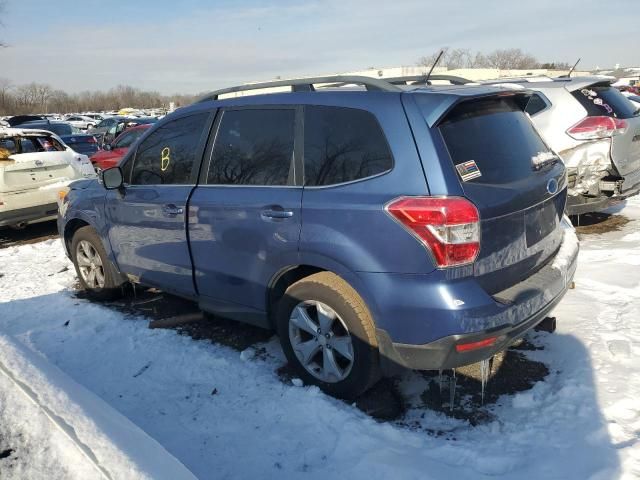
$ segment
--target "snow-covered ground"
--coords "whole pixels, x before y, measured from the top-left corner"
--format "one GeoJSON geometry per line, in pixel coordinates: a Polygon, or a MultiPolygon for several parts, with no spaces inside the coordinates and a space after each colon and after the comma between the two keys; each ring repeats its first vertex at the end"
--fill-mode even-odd
{"type": "MultiPolygon", "coordinates": [[[[551,373],[527,391],[504,396],[489,408],[491,419],[476,426],[424,407],[419,400],[429,380],[417,373],[406,373],[399,385],[409,406],[401,421],[377,422],[355,407],[325,395],[313,387],[297,387],[275,373],[284,361],[275,338],[241,353],[220,344],[195,340],[171,330],[149,330],[147,319],[77,298],[74,294],[75,275],[58,239],[0,250],[0,333],[41,356],[138,426],[200,478],[324,478],[328,475],[349,478],[477,479],[481,478],[572,479],[610,480],[640,478],[640,200],[636,197],[617,213],[631,220],[618,231],[583,236],[575,290],[570,291],[555,312],[559,327],[555,334],[534,334],[531,341],[545,348],[526,353],[529,358],[546,364],[551,373]]],[[[16,451],[0,461],[0,478],[93,478],[87,462],[26,397],[0,371],[0,452],[9,447],[16,451]]],[[[57,403],[55,414],[68,419],[63,402],[57,403]]],[[[97,440],[79,430],[82,441],[89,446],[97,440]]]]}

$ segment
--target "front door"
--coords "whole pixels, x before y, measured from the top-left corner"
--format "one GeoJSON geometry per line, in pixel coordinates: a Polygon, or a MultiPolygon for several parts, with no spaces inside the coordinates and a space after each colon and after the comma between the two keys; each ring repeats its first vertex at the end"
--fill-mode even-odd
{"type": "Polygon", "coordinates": [[[120,271],[132,276],[143,284],[156,286],[169,292],[185,296],[195,296],[186,228],[186,214],[189,197],[195,186],[211,116],[210,112],[201,112],[172,120],[154,131],[139,145],[134,155],[130,156],[123,167],[125,180],[130,179],[123,189],[109,191],[106,201],[106,212],[109,228],[108,236],[120,271]]]}
{"type": "Polygon", "coordinates": [[[296,107],[252,107],[239,109],[225,109],[219,116],[210,163],[190,201],[189,228],[196,282],[203,308],[220,312],[232,317],[239,316],[245,321],[259,324],[261,315],[265,312],[269,282],[283,266],[296,264],[298,260],[298,244],[301,227],[302,188],[296,178],[296,162],[298,146],[296,142],[296,107]]]}

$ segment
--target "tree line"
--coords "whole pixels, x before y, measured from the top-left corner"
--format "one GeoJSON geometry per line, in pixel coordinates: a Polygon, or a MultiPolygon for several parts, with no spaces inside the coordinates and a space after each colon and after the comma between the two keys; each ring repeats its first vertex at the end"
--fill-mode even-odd
{"type": "Polygon", "coordinates": [[[167,108],[170,102],[174,102],[179,107],[193,102],[197,96],[191,95],[175,95],[167,96],[154,91],[147,91],[125,85],[120,85],[107,91],[87,91],[71,94],[61,90],[56,90],[47,84],[34,82],[24,85],[15,85],[7,79],[0,77],[0,115],[62,113],[100,111],[112,111],[127,107],[138,108],[167,108]]]}
{"type": "MultiPolygon", "coordinates": [[[[498,49],[486,54],[479,51],[475,52],[467,48],[454,48],[444,47],[442,57],[438,63],[437,67],[445,67],[449,70],[467,68],[491,68],[504,70],[527,69],[552,69],[567,70],[571,68],[571,65],[565,62],[541,62],[534,56],[518,48],[502,49],[498,49]]],[[[435,61],[441,50],[430,55],[421,57],[418,62],[420,66],[431,67],[435,61]]]]}

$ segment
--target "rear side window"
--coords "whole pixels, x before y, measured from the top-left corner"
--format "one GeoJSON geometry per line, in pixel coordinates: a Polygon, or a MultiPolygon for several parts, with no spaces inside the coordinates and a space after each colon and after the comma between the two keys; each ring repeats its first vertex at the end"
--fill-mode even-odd
{"type": "Polygon", "coordinates": [[[542,111],[547,108],[547,104],[543,98],[538,94],[533,94],[529,99],[525,108],[525,112],[532,116],[542,111]]]}
{"type": "Polygon", "coordinates": [[[224,111],[217,133],[207,178],[207,184],[226,185],[281,186],[293,184],[293,165],[295,109],[243,109],[224,111]]]}
{"type": "Polygon", "coordinates": [[[343,183],[361,179],[379,174],[392,169],[393,159],[383,131],[375,118],[371,113],[361,110],[348,108],[315,106],[306,106],[305,110],[304,131],[304,157],[305,185],[314,186],[323,186],[343,183]]]}
{"type": "Polygon", "coordinates": [[[604,86],[592,86],[571,92],[572,94],[586,110],[588,116],[606,116],[624,119],[633,117],[635,113],[636,109],[618,90],[608,85],[604,86]]]}
{"type": "Polygon", "coordinates": [[[529,119],[521,110],[514,98],[494,98],[463,102],[454,108],[440,125],[440,130],[457,171],[463,180],[476,183],[502,184],[524,179],[531,175],[533,170],[544,163],[558,160],[542,140],[529,119]]]}
{"type": "Polygon", "coordinates": [[[140,144],[137,150],[131,174],[131,185],[182,184],[192,184],[192,173],[197,154],[208,118],[210,113],[205,112],[170,121],[155,131],[140,144]]]}

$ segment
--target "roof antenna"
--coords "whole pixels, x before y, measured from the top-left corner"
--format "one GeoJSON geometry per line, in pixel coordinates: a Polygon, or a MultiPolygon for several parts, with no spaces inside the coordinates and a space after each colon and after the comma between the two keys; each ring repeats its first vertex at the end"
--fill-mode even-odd
{"type": "Polygon", "coordinates": [[[578,59],[571,69],[570,70],[566,76],[568,78],[570,78],[571,75],[580,61],[581,59],[582,58],[578,58],[578,59]]]}
{"type": "Polygon", "coordinates": [[[429,80],[431,74],[443,55],[445,51],[446,50],[442,49],[433,63],[431,67],[424,80],[424,81],[426,85],[430,85],[429,80]]]}

